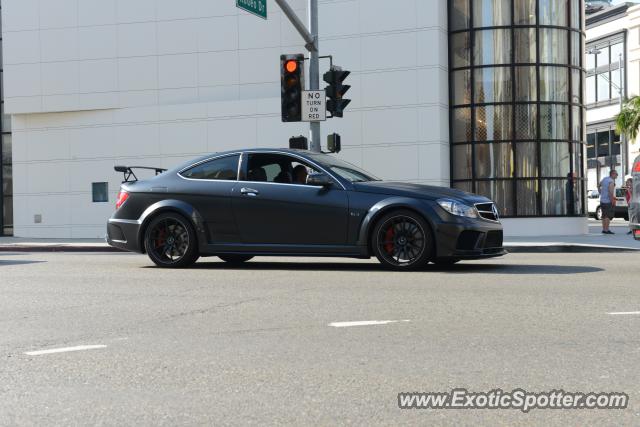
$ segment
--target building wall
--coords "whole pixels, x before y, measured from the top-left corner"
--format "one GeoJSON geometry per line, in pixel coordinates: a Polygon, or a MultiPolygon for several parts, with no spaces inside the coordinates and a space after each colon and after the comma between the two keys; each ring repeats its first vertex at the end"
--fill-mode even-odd
{"type": "MultiPolygon", "coordinates": [[[[640,4],[629,8],[625,13],[614,19],[588,27],[586,31],[587,45],[594,41],[622,31],[626,31],[626,47],[625,80],[627,97],[640,96],[640,4]]],[[[617,100],[614,104],[587,108],[587,125],[609,121],[613,121],[620,110],[617,100]]],[[[597,189],[599,179],[606,175],[610,168],[605,166],[601,169],[599,178],[595,168],[590,168],[588,172],[588,189],[593,190],[597,189]]],[[[633,161],[640,153],[640,141],[631,139],[628,143],[629,149],[628,165],[629,171],[633,161]]],[[[619,176],[618,185],[622,185],[625,177],[619,176]]]]}
{"type": "MultiPolygon", "coordinates": [[[[3,0],[2,34],[4,39],[5,111],[13,115],[14,235],[29,237],[103,237],[105,220],[110,216],[121,178],[111,168],[116,164],[168,166],[200,154],[240,147],[285,147],[290,136],[308,133],[305,125],[280,123],[279,54],[303,52],[302,41],[272,0],[268,0],[268,21],[238,11],[233,1],[191,0],[3,0]],[[109,203],[92,203],[91,182],[109,182],[109,203]]],[[[321,54],[333,54],[335,63],[353,72],[348,81],[352,88],[348,95],[353,101],[342,120],[336,118],[323,124],[323,136],[335,131],[342,135],[343,149],[339,157],[364,167],[382,178],[442,185],[449,185],[447,32],[445,0],[370,0],[320,1],[321,54]]],[[[305,0],[289,1],[301,17],[306,17],[305,0]]]]}

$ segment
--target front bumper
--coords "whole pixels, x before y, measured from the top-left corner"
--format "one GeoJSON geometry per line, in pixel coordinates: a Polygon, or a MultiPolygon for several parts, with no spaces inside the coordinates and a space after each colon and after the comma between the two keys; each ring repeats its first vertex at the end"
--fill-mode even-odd
{"type": "Polygon", "coordinates": [[[108,220],[107,229],[106,242],[111,246],[125,250],[134,252],[143,253],[144,251],[140,244],[141,239],[139,238],[140,222],[135,220],[129,220],[112,218],[108,220]]]}
{"type": "Polygon", "coordinates": [[[502,225],[498,222],[479,219],[462,219],[455,222],[447,222],[438,224],[436,241],[438,242],[436,249],[438,258],[477,259],[496,257],[507,254],[503,246],[503,230],[502,225]]]}

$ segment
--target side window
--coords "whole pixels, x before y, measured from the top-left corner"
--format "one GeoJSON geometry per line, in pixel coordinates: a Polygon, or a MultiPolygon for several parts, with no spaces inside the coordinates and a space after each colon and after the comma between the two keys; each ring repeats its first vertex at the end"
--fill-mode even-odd
{"type": "Polygon", "coordinates": [[[237,180],[237,176],[239,155],[232,155],[207,162],[196,166],[181,173],[182,176],[193,179],[220,180],[237,180]]]}
{"type": "Polygon", "coordinates": [[[248,162],[247,181],[264,182],[270,182],[284,184],[294,184],[305,185],[307,177],[309,173],[316,172],[313,168],[294,157],[285,155],[266,153],[261,153],[257,154],[250,154],[248,162]]]}

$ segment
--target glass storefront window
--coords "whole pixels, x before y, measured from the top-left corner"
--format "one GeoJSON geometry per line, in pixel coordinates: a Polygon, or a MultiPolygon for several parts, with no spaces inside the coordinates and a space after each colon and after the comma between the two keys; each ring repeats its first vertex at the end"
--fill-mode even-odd
{"type": "Polygon", "coordinates": [[[581,4],[580,0],[570,0],[571,14],[571,20],[570,25],[572,28],[580,30],[582,26],[581,19],[582,4],[581,4]]]}
{"type": "Polygon", "coordinates": [[[533,104],[524,104],[516,106],[515,138],[518,140],[533,140],[537,138],[537,105],[533,104]]]}
{"type": "Polygon", "coordinates": [[[571,139],[574,141],[582,141],[582,132],[581,107],[572,107],[572,126],[571,139]]]}
{"type": "Polygon", "coordinates": [[[571,59],[570,64],[579,67],[581,64],[582,51],[581,50],[581,38],[580,34],[575,32],[571,32],[571,59]]]}
{"type": "Polygon", "coordinates": [[[515,59],[516,63],[535,63],[537,57],[536,28],[525,28],[521,29],[519,28],[514,30],[514,41],[515,59]]]}
{"type": "Polygon", "coordinates": [[[502,180],[498,181],[476,181],[476,190],[478,194],[486,196],[495,202],[501,216],[510,216],[514,215],[513,200],[513,182],[510,180],[502,180]]]}
{"type": "Polygon", "coordinates": [[[470,20],[469,0],[452,0],[452,4],[450,16],[450,26],[452,31],[465,29],[469,28],[470,20]]]}
{"type": "Polygon", "coordinates": [[[568,43],[567,30],[544,28],[540,30],[540,63],[567,64],[568,60],[568,43]]]}
{"type": "Polygon", "coordinates": [[[475,103],[506,102],[511,101],[512,95],[512,90],[511,67],[491,67],[489,68],[478,68],[474,71],[475,75],[475,103]]]}
{"type": "Polygon", "coordinates": [[[516,77],[516,101],[528,102],[537,100],[537,80],[536,67],[515,67],[516,77]]]}
{"type": "Polygon", "coordinates": [[[514,0],[514,25],[535,25],[536,21],[536,0],[514,0]]]}
{"type": "Polygon", "coordinates": [[[610,48],[611,49],[610,54],[610,62],[619,64],[620,62],[620,55],[622,55],[622,62],[624,63],[624,46],[622,42],[618,42],[620,43],[612,44],[610,48]]]}
{"type": "Polygon", "coordinates": [[[539,194],[539,184],[537,180],[528,180],[524,181],[517,181],[517,192],[518,196],[517,209],[518,216],[534,216],[538,215],[538,207],[537,202],[539,194]]]}
{"type": "Polygon", "coordinates": [[[452,35],[451,43],[452,63],[453,68],[465,67],[470,65],[470,48],[469,41],[470,39],[468,31],[463,33],[459,33],[452,35]]]}
{"type": "Polygon", "coordinates": [[[511,140],[512,136],[512,107],[509,105],[491,105],[476,108],[476,128],[475,141],[498,141],[511,140]]]}
{"type": "Polygon", "coordinates": [[[540,97],[540,101],[557,102],[568,102],[568,97],[569,93],[568,86],[568,68],[564,67],[540,66],[540,88],[541,92],[540,97]]]}
{"type": "Polygon", "coordinates": [[[457,144],[453,146],[454,161],[452,173],[453,179],[459,179],[463,180],[472,178],[472,146],[469,144],[457,144]]]}
{"type": "Polygon", "coordinates": [[[454,94],[454,105],[465,105],[471,103],[471,85],[470,70],[462,70],[453,72],[454,94]]]}
{"type": "Polygon", "coordinates": [[[540,22],[541,25],[549,25],[567,27],[568,23],[568,0],[539,0],[540,22]]]}
{"type": "Polygon", "coordinates": [[[512,165],[514,164],[513,159],[513,149],[511,143],[480,143],[475,145],[476,171],[476,178],[511,178],[513,175],[512,165]]]}
{"type": "MultiPolygon", "coordinates": [[[[472,16],[469,31],[455,33],[455,29],[467,28],[466,24],[452,25],[449,42],[453,69],[450,73],[451,103],[452,167],[451,177],[453,187],[487,196],[496,202],[502,216],[561,216],[583,214],[584,164],[587,149],[584,125],[584,106],[585,98],[599,103],[597,75],[590,76],[585,85],[583,65],[595,70],[597,55],[584,55],[583,0],[469,0],[472,16]]],[[[459,0],[449,0],[450,15],[468,16],[467,4],[459,0]]],[[[598,151],[594,133],[591,152],[598,151]]],[[[609,42],[600,43],[610,54],[609,42]]],[[[466,21],[452,16],[452,21],[466,21]]],[[[610,136],[607,129],[607,150],[610,136]]]]}
{"type": "Polygon", "coordinates": [[[480,30],[475,32],[474,63],[476,65],[510,64],[511,60],[511,31],[503,29],[496,29],[494,30],[480,30]]]}
{"type": "Polygon", "coordinates": [[[471,108],[454,108],[453,111],[453,115],[452,134],[453,142],[463,142],[472,141],[471,118],[471,108]]]}
{"type": "Polygon", "coordinates": [[[545,142],[541,144],[541,174],[543,178],[560,177],[566,176],[570,171],[570,166],[569,143],[565,142],[545,142]]]}
{"type": "Polygon", "coordinates": [[[567,197],[568,187],[567,182],[568,182],[565,178],[564,180],[542,180],[542,190],[541,194],[542,202],[542,214],[545,215],[566,216],[568,211],[567,208],[567,197]]]}
{"type": "Polygon", "coordinates": [[[516,155],[516,162],[517,178],[534,178],[538,177],[538,152],[537,148],[538,144],[535,142],[518,142],[515,147],[516,155]]]}
{"type": "Polygon", "coordinates": [[[511,6],[512,0],[473,0],[473,25],[475,28],[484,27],[507,26],[511,25],[511,6]]]}
{"type": "Polygon", "coordinates": [[[567,140],[569,133],[568,107],[564,105],[550,104],[540,105],[541,128],[540,131],[540,138],[543,140],[567,140]]]}

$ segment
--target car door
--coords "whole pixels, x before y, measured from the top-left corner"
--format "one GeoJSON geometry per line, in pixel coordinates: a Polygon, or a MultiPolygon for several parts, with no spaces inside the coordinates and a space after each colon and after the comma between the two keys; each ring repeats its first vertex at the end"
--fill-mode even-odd
{"type": "Polygon", "coordinates": [[[240,243],[240,237],[233,214],[231,199],[232,194],[237,184],[240,154],[230,154],[199,163],[180,172],[181,179],[180,186],[177,190],[178,197],[193,206],[203,219],[207,243],[240,243]]]}
{"type": "Polygon", "coordinates": [[[248,244],[285,245],[346,245],[348,218],[348,194],[337,181],[330,187],[309,186],[296,181],[295,173],[301,168],[297,167],[303,165],[309,172],[315,170],[308,163],[299,158],[279,153],[246,153],[247,159],[242,162],[247,173],[239,183],[239,191],[234,191],[232,200],[234,213],[243,242],[248,244]]]}

